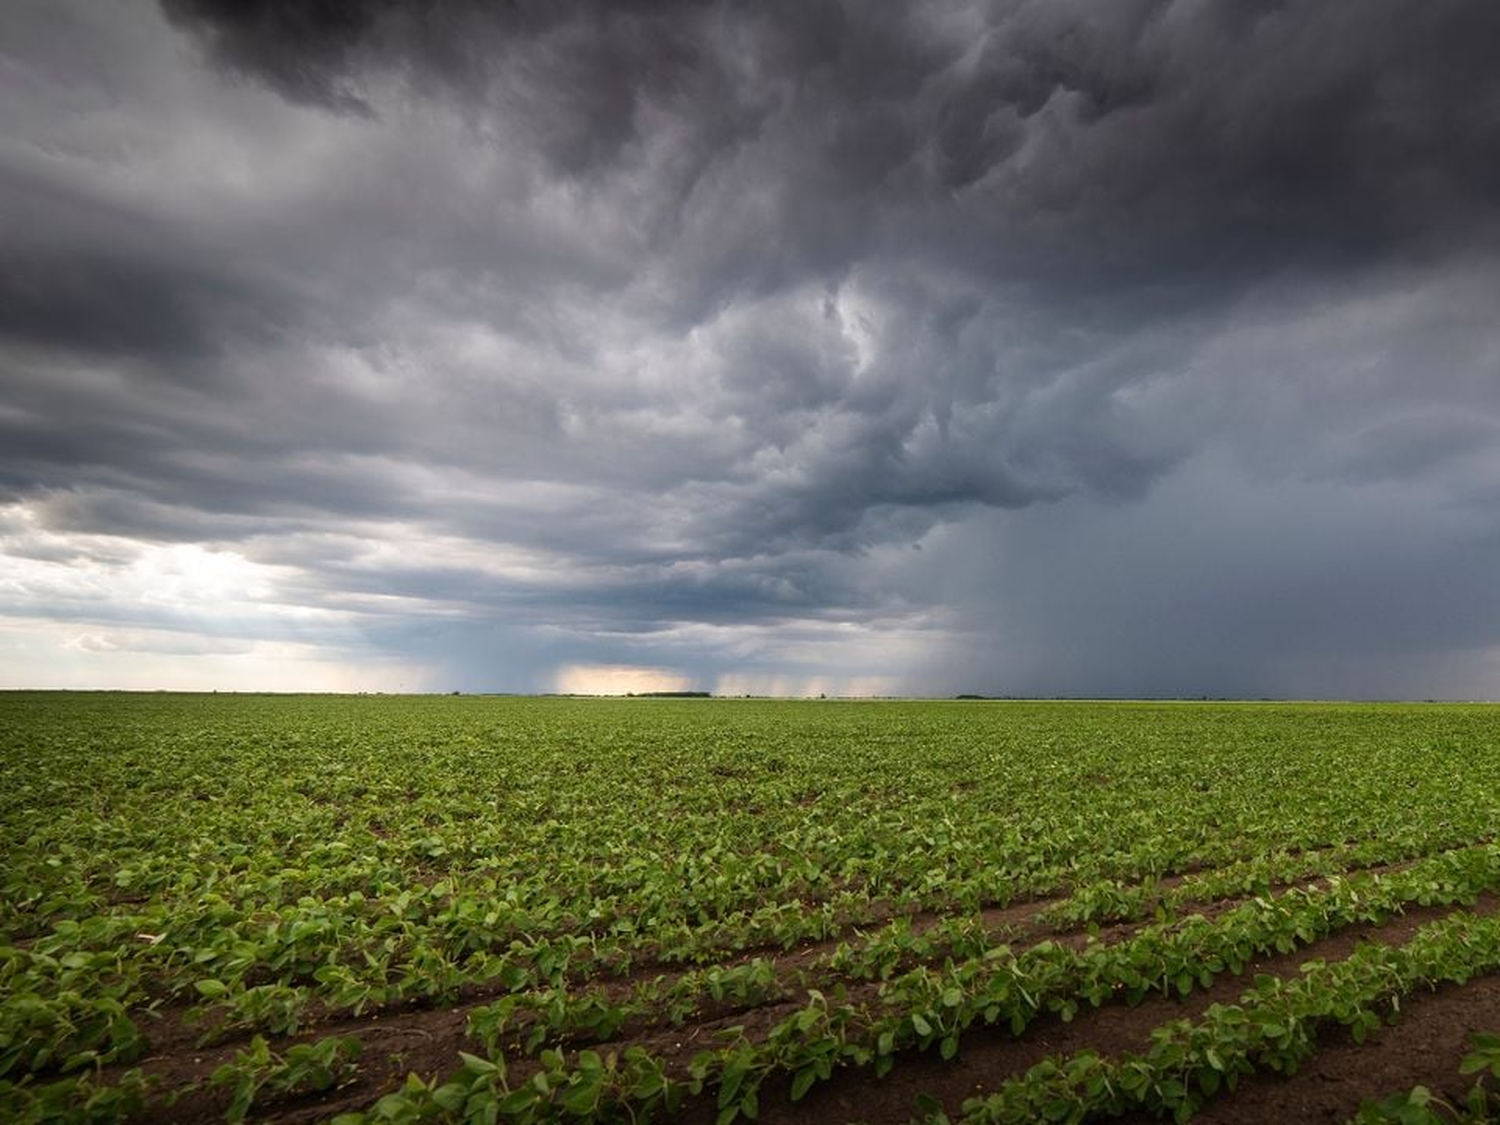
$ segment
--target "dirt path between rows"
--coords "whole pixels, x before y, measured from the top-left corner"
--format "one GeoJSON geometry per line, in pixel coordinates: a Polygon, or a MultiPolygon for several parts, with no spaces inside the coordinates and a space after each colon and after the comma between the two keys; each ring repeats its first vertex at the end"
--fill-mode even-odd
{"type": "Polygon", "coordinates": [[[1489,976],[1402,998],[1399,1022],[1378,1029],[1357,1045],[1342,1028],[1321,1037],[1318,1052],[1295,1076],[1257,1075],[1242,1081],[1237,1091],[1210,1102],[1193,1120],[1211,1125],[1274,1125],[1285,1122],[1314,1123],[1343,1123],[1356,1113],[1363,1101],[1405,1092],[1417,1084],[1425,1085],[1452,1105],[1462,1107],[1476,1076],[1459,1074],[1459,1062],[1470,1049],[1468,1038],[1474,1031],[1500,1031],[1500,976],[1489,976]]]}
{"type": "MultiPolygon", "coordinates": [[[[1091,1046],[1103,1054],[1138,1048],[1157,1022],[1197,1012],[1215,999],[1237,999],[1245,979],[1221,977],[1209,991],[1196,991],[1182,1002],[1151,998],[1135,1009],[1112,1005],[1081,1012],[1070,1025],[1050,1016],[1037,1021],[1019,1040],[998,1029],[973,1029],[964,1036],[962,1054],[945,1064],[933,1053],[904,1055],[889,1076],[876,1082],[866,1073],[846,1072],[815,1088],[801,1103],[791,1103],[774,1079],[766,1084],[761,1121],[826,1122],[855,1119],[876,1123],[909,1121],[919,1091],[939,1097],[952,1114],[966,1097],[980,1093],[1045,1056],[1091,1046]]],[[[325,1018],[296,1036],[272,1038],[273,1049],[332,1035],[355,1035],[364,1043],[358,1076],[344,1087],[316,1097],[268,1105],[254,1119],[304,1125],[371,1104],[380,1095],[400,1086],[408,1073],[443,1076],[455,1068],[458,1050],[474,1049],[465,1032],[468,1014],[484,997],[446,1006],[409,1006],[361,1016],[325,1018]]],[[[166,1091],[198,1085],[172,1106],[153,1106],[150,1120],[198,1125],[221,1121],[230,1094],[207,1085],[208,1076],[245,1046],[246,1036],[209,1048],[194,1047],[198,1032],[171,1018],[150,1031],[153,1051],[139,1065],[166,1091]]],[[[715,1042],[714,1031],[741,1024],[753,1040],[803,1005],[799,990],[796,999],[751,1007],[707,1006],[698,1019],[684,1027],[641,1027],[599,1048],[602,1052],[636,1044],[664,1058],[685,1060],[715,1042]]],[[[1362,937],[1379,931],[1382,941],[1398,941],[1425,921],[1449,912],[1451,908],[1416,908],[1380,926],[1357,926],[1283,957],[1255,962],[1246,972],[1292,972],[1310,956],[1341,957],[1362,937]]],[[[1045,938],[1081,945],[1086,937],[1081,929],[1059,931],[1036,916],[1061,898],[1034,899],[984,911],[986,925],[1018,951],[1045,938]]],[[[850,935],[814,943],[774,957],[779,978],[795,982],[799,972],[817,970],[819,960],[850,935]]],[[[1107,944],[1126,940],[1147,923],[1117,924],[1097,934],[1107,944]]],[[[1216,917],[1246,899],[1232,897],[1204,905],[1195,912],[1216,917]]],[[[713,1120],[711,1108],[689,1107],[683,1120],[713,1120]]],[[[598,982],[628,995],[630,981],[598,982]]],[[[529,1070],[529,1060],[516,1058],[511,1067],[518,1074],[529,1070]]],[[[923,930],[939,920],[937,915],[918,921],[923,930]]],[[[1324,881],[1314,878],[1294,885],[1311,887],[1324,881]]],[[[878,984],[853,986],[874,994],[878,984]]],[[[1183,876],[1161,880],[1168,887],[1183,876]]],[[[1379,871],[1407,865],[1386,864],[1379,871]]]]}
{"type": "MultiPolygon", "coordinates": [[[[844,1121],[863,1121],[873,1125],[905,1125],[916,1111],[916,1096],[924,1093],[937,1098],[954,1115],[965,1098],[983,1094],[1049,1055],[1066,1054],[1087,1047],[1108,1055],[1143,1049],[1154,1026],[1171,1019],[1197,1017],[1212,1002],[1235,1002],[1255,974],[1290,975],[1312,957],[1334,960],[1347,956],[1362,939],[1399,945],[1426,923],[1451,913],[1455,907],[1416,907],[1381,924],[1360,924],[1287,954],[1256,959],[1238,976],[1223,975],[1208,989],[1197,989],[1185,999],[1152,997],[1132,1009],[1118,1004],[1083,1010],[1070,1023],[1053,1016],[1042,1016],[1019,1039],[1003,1029],[974,1028],[965,1034],[959,1057],[944,1063],[934,1051],[905,1053],[888,1076],[877,1081],[867,1070],[843,1070],[795,1104],[788,1099],[786,1079],[770,1079],[763,1089],[760,1120],[769,1124],[824,1125],[844,1121]]],[[[356,1087],[275,1109],[263,1119],[291,1125],[310,1125],[342,1111],[370,1104],[376,1079],[368,1067],[384,1052],[401,1052],[406,1066],[389,1071],[384,1089],[392,1088],[410,1070],[440,1074],[451,1068],[457,1050],[466,1047],[462,1012],[433,1012],[427,1024],[361,1028],[367,1071],[356,1087]]],[[[751,1037],[762,1034],[800,1004],[772,1006],[679,1029],[660,1030],[631,1041],[663,1057],[685,1059],[712,1042],[714,1029],[740,1023],[751,1037]]],[[[717,1111],[709,1096],[689,1102],[680,1118],[685,1123],[713,1122],[717,1111]]],[[[219,1119],[209,1105],[196,1105],[171,1119],[197,1123],[219,1119]]],[[[1475,909],[1496,910],[1500,901],[1489,897],[1475,909]]]]}
{"type": "MultiPolygon", "coordinates": [[[[917,1112],[916,1099],[920,1093],[939,1099],[948,1115],[957,1117],[964,1099],[984,1095],[1049,1056],[1068,1055],[1088,1047],[1108,1057],[1146,1049],[1153,1028],[1172,1019],[1198,1017],[1213,1003],[1235,1003],[1256,974],[1294,976],[1303,962],[1316,958],[1332,961],[1347,957],[1361,940],[1378,940],[1386,944],[1402,944],[1423,925],[1454,912],[1453,906],[1416,907],[1380,925],[1356,925],[1290,953],[1253,960],[1239,976],[1221,975],[1209,989],[1196,989],[1184,999],[1152,996],[1133,1008],[1115,1004],[1080,1012],[1070,1023],[1049,1015],[1038,1019],[1018,1038],[1001,1028],[974,1029],[964,1035],[958,1057],[945,1064],[934,1051],[903,1057],[886,1077],[876,1080],[867,1073],[847,1071],[814,1088],[800,1103],[790,1103],[782,1092],[766,1089],[759,1120],[766,1125],[831,1125],[836,1122],[863,1121],[870,1125],[906,1125],[917,1112]]],[[[1489,896],[1474,908],[1478,913],[1500,909],[1500,900],[1489,896]]],[[[1303,1119],[1294,1114],[1265,1121],[1297,1122],[1303,1119]]],[[[1242,1120],[1224,1116],[1223,1122],[1242,1120]]]]}

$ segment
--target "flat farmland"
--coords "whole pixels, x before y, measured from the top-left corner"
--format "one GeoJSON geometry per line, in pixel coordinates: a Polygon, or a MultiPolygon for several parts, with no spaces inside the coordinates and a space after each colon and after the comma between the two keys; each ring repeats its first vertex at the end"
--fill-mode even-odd
{"type": "Polygon", "coordinates": [[[1396,1119],[1432,1091],[1438,1121],[1481,1110],[1499,1065],[1500,951],[1500,709],[1484,705],[943,701],[817,701],[0,693],[0,1119],[8,1121],[327,1121],[1027,1122],[1041,1120],[1347,1121],[1396,1119]]]}

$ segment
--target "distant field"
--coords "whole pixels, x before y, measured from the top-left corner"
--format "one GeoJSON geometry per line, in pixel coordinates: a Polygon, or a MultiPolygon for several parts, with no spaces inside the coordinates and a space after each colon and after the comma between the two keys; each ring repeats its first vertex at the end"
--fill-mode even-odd
{"type": "Polygon", "coordinates": [[[1500,708],[1488,706],[1156,703],[816,702],[0,693],[0,1120],[281,1121],[734,1121],[1078,1120],[1115,1115],[1230,1121],[1349,1120],[1364,1101],[1426,1085],[1460,1105],[1476,1079],[1458,1072],[1477,1031],[1500,1031],[1500,819],[1500,708]]]}

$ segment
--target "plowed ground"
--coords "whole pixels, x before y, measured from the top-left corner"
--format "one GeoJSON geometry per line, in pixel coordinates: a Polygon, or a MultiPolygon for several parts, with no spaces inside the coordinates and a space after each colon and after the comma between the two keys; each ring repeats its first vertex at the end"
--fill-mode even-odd
{"type": "MultiPolygon", "coordinates": [[[[1172,1020],[1198,1017],[1213,1003],[1233,1003],[1256,975],[1293,976],[1306,960],[1342,960],[1362,941],[1399,945],[1424,924],[1453,912],[1451,907],[1415,907],[1380,924],[1354,925],[1284,954],[1266,955],[1184,997],[1152,995],[1132,1007],[1118,1002],[1081,1010],[1071,1021],[1044,1014],[1017,1037],[1004,1028],[973,1028],[964,1035],[959,1056],[943,1061],[935,1051],[905,1051],[889,1074],[877,1080],[865,1067],[841,1070],[797,1101],[790,1100],[787,1079],[772,1076],[763,1089],[759,1120],[770,1125],[821,1125],[832,1122],[904,1125],[935,1102],[956,1118],[967,1098],[981,1096],[1044,1059],[1090,1049],[1107,1057],[1142,1051],[1155,1027],[1172,1020]]],[[[1459,1104],[1473,1080],[1457,1071],[1469,1033],[1500,1027],[1500,977],[1479,977],[1469,983],[1413,996],[1401,1003],[1400,1018],[1357,1046],[1337,1029],[1324,1034],[1316,1058],[1294,1076],[1258,1075],[1210,1103],[1194,1120],[1225,1122],[1347,1121],[1364,1102],[1422,1083],[1459,1104]]],[[[415,1073],[429,1079],[452,1071],[458,1051],[475,1049],[465,1027],[469,1012],[489,996],[478,994],[455,1006],[405,1006],[352,1018],[334,1016],[318,1021],[297,1036],[272,1039],[273,1050],[331,1035],[355,1036],[364,1044],[359,1075],[344,1086],[318,1095],[258,1103],[250,1119],[307,1125],[368,1105],[415,1073]]],[[[820,963],[839,942],[859,938],[855,930],[778,955],[777,972],[795,998],[757,1006],[707,1005],[678,1027],[635,1025],[610,1041],[570,1040],[568,1047],[590,1046],[602,1053],[642,1046],[680,1071],[724,1029],[738,1028],[755,1041],[802,1005],[805,986],[831,984],[818,976],[820,963]]],[[[223,1120],[230,1094],[209,1084],[210,1074],[244,1047],[244,1036],[200,1048],[201,1030],[184,1024],[181,1012],[168,1009],[150,1029],[151,1050],[140,1066],[164,1088],[192,1091],[174,1102],[153,1107],[151,1119],[193,1125],[223,1120]]],[[[1080,946],[1088,937],[1083,929],[1059,929],[1038,916],[1061,899],[1043,899],[985,911],[986,923],[1014,950],[1046,939],[1080,946]]],[[[713,1123],[719,1110],[707,1094],[685,1103],[679,1121],[713,1123]]],[[[1139,927],[1122,924],[1092,934],[1104,942],[1122,942],[1139,927]]],[[[1196,905],[1195,912],[1212,918],[1243,900],[1223,899],[1196,905]]],[[[625,995],[641,972],[630,977],[590,982],[625,995]]],[[[1488,896],[1473,909],[1480,914],[1500,909],[1500,901],[1488,896]]],[[[875,992],[873,983],[849,986],[850,999],[875,992]]],[[[936,915],[917,916],[917,930],[937,922],[936,915]]],[[[525,1076],[527,1062],[512,1063],[512,1075],[525,1076]]]]}

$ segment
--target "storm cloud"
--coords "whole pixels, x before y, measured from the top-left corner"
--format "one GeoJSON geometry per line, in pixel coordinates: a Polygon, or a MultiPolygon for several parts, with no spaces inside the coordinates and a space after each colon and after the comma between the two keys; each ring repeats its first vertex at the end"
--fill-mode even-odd
{"type": "Polygon", "coordinates": [[[0,12],[0,672],[4,683],[543,690],[603,678],[728,691],[1494,697],[1500,691],[1500,75],[1490,63],[1500,9],[1475,3],[1022,2],[906,4],[215,2],[96,4],[17,1],[0,12]]]}

